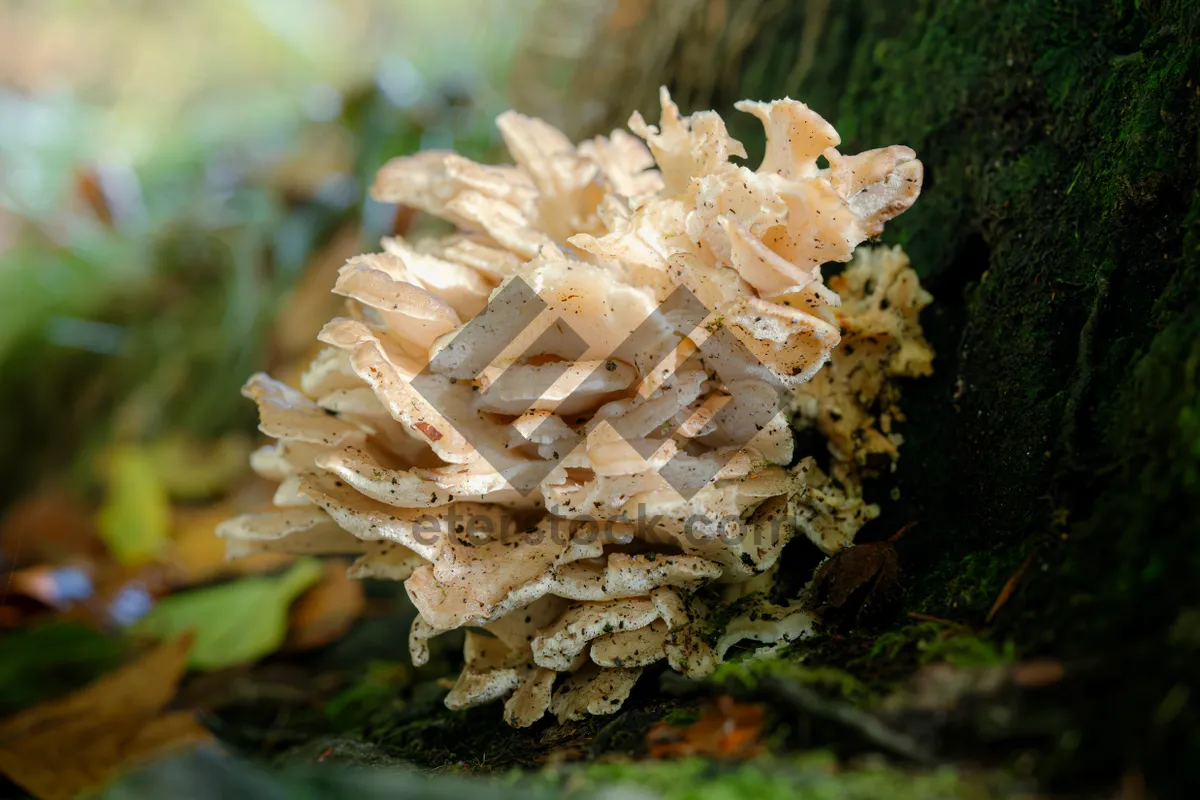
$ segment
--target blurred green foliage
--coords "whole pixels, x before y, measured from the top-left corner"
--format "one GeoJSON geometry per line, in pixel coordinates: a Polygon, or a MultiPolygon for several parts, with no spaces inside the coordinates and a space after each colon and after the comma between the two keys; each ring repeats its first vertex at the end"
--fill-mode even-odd
{"type": "Polygon", "coordinates": [[[315,121],[297,113],[282,121],[265,141],[228,140],[214,149],[209,138],[182,126],[132,170],[93,165],[82,141],[66,141],[59,147],[28,147],[19,133],[48,115],[70,131],[86,131],[96,113],[64,98],[51,101],[0,92],[0,116],[15,122],[0,131],[0,162],[35,173],[56,199],[19,198],[19,181],[0,182],[0,211],[17,219],[16,239],[0,255],[0,509],[42,475],[73,469],[77,485],[92,486],[93,456],[111,439],[139,440],[179,429],[204,437],[253,424],[253,408],[237,392],[250,372],[268,365],[271,329],[291,289],[316,253],[340,230],[358,230],[365,251],[391,223],[391,210],[364,198],[372,174],[387,158],[416,151],[428,138],[476,156],[485,156],[494,143],[493,108],[477,105],[468,86],[454,83],[429,89],[417,104],[401,107],[377,81],[343,97],[336,119],[315,121]],[[322,167],[322,149],[349,142],[349,153],[337,153],[334,166],[322,167]],[[101,179],[126,185],[100,196],[102,214],[94,208],[101,179]]]}
{"type": "Polygon", "coordinates": [[[308,558],[298,561],[280,575],[251,577],[171,595],[160,600],[145,618],[134,627],[135,634],[147,634],[167,641],[191,631],[196,635],[189,656],[189,667],[200,670],[214,670],[238,664],[251,663],[275,652],[285,640],[288,630],[288,609],[297,597],[320,580],[323,568],[317,559],[308,558]]]}
{"type": "Polygon", "coordinates": [[[103,795],[108,800],[159,796],[193,800],[221,797],[292,798],[388,798],[401,797],[456,798],[466,796],[494,800],[513,798],[605,798],[609,800],[652,800],[656,798],[735,800],[742,798],[790,797],[814,800],[850,800],[882,797],[921,800],[984,800],[1032,796],[1020,782],[996,773],[959,771],[949,767],[919,772],[872,762],[845,768],[828,752],[814,751],[792,758],[762,758],[742,763],[727,763],[699,758],[552,766],[531,774],[513,773],[507,781],[488,780],[455,774],[451,768],[435,775],[402,768],[358,769],[328,766],[313,768],[299,765],[271,774],[246,763],[202,752],[160,763],[128,776],[103,795]]]}

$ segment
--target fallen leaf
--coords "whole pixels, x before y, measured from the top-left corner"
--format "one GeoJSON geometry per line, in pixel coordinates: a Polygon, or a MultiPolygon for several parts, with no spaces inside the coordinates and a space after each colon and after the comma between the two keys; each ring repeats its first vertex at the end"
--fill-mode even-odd
{"type": "Polygon", "coordinates": [[[827,626],[835,627],[879,621],[895,609],[900,595],[900,568],[898,555],[891,541],[881,541],[845,547],[833,554],[816,570],[809,592],[808,604],[827,626]]]}
{"type": "Polygon", "coordinates": [[[63,613],[69,612],[90,624],[127,626],[136,622],[150,610],[157,596],[164,594],[167,588],[164,584],[161,567],[151,563],[133,570],[110,563],[101,562],[96,564],[87,563],[29,567],[10,574],[7,588],[12,596],[29,598],[39,604],[38,608],[47,607],[63,613]]]}
{"type": "Polygon", "coordinates": [[[171,497],[184,500],[201,500],[221,493],[247,472],[247,461],[251,445],[244,435],[230,434],[215,440],[203,440],[175,432],[146,445],[148,452],[162,478],[164,488],[171,497]]]}
{"type": "Polygon", "coordinates": [[[1040,688],[1054,684],[1062,680],[1066,675],[1066,667],[1060,662],[1048,659],[1040,659],[1017,663],[1009,667],[1009,678],[1016,685],[1023,688],[1040,688]]]}
{"type": "Polygon", "coordinates": [[[291,607],[289,617],[289,632],[286,644],[289,649],[312,649],[324,646],[338,640],[347,633],[365,609],[365,597],[362,583],[347,576],[348,561],[340,560],[331,560],[324,563],[324,575],[320,582],[308,589],[291,607]]]}
{"type": "Polygon", "coordinates": [[[172,538],[165,560],[166,581],[177,587],[194,585],[223,577],[259,574],[275,571],[295,560],[291,555],[275,553],[263,553],[230,560],[226,558],[226,540],[215,536],[215,529],[218,523],[236,515],[239,510],[231,503],[222,503],[201,508],[176,508],[173,512],[174,520],[172,538]]]}
{"type": "Polygon", "coordinates": [[[762,752],[761,736],[763,728],[764,714],[762,706],[757,704],[741,704],[728,696],[721,696],[713,703],[707,703],[698,721],[682,728],[660,720],[647,733],[650,755],[655,758],[675,757],[680,758],[699,756],[721,758],[749,758],[762,752]]]}
{"type": "Polygon", "coordinates": [[[28,624],[17,630],[3,633],[0,644],[0,717],[85,685],[123,662],[127,651],[123,643],[90,625],[53,618],[39,624],[28,624]]]}
{"type": "Polygon", "coordinates": [[[1020,581],[1034,561],[1036,555],[1031,553],[1008,579],[1004,585],[987,615],[984,621],[990,624],[996,615],[1010,599],[1015,591],[1020,581]]]}
{"type": "Polygon", "coordinates": [[[158,555],[169,536],[171,520],[169,498],[159,469],[155,460],[145,448],[132,445],[118,445],[110,452],[104,472],[106,481],[104,502],[96,517],[101,536],[115,560],[124,566],[136,566],[150,561],[158,555]]]}
{"type": "Polygon", "coordinates": [[[134,632],[168,639],[191,629],[197,636],[189,664],[196,669],[212,670],[257,660],[278,650],[285,640],[288,627],[288,610],[294,600],[323,576],[321,562],[314,559],[302,559],[281,575],[248,577],[224,584],[167,596],[134,628],[134,632]]]}
{"type": "Polygon", "coordinates": [[[67,800],[98,789],[124,769],[185,746],[211,741],[211,734],[194,720],[189,712],[162,713],[165,706],[173,699],[187,662],[192,637],[184,636],[158,647],[140,659],[97,680],[65,698],[41,704],[0,722],[0,771],[41,800],[67,800]]]}
{"type": "Polygon", "coordinates": [[[5,517],[0,527],[0,557],[9,566],[23,566],[37,564],[56,564],[72,560],[98,561],[107,557],[104,545],[88,510],[74,496],[58,490],[50,490],[28,496],[16,503],[5,517]]]}
{"type": "Polygon", "coordinates": [[[336,315],[344,302],[329,291],[338,271],[350,257],[362,251],[358,225],[346,225],[335,232],[329,244],[312,254],[276,317],[271,336],[272,352],[272,375],[280,375],[280,380],[297,380],[319,348],[314,347],[316,337],[325,319],[336,315]]]}

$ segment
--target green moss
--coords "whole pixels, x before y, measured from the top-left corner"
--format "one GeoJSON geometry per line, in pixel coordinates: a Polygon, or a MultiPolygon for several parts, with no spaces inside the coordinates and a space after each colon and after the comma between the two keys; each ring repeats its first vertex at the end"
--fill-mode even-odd
{"type": "Polygon", "coordinates": [[[397,696],[412,681],[412,669],[410,665],[400,663],[376,661],[368,664],[365,674],[351,686],[326,703],[325,713],[337,730],[345,731],[357,726],[360,721],[370,719],[378,710],[391,707],[397,696]]]}
{"type": "Polygon", "coordinates": [[[769,602],[767,596],[761,593],[751,594],[729,603],[721,602],[716,592],[705,592],[702,599],[708,609],[708,617],[698,624],[697,634],[710,645],[715,646],[731,621],[740,616],[751,612],[761,604],[769,602]]]}
{"type": "Polygon", "coordinates": [[[969,775],[949,769],[910,771],[877,764],[845,769],[827,752],[813,751],[790,759],[763,758],[743,763],[723,763],[701,758],[674,760],[590,764],[583,767],[554,768],[544,771],[536,785],[557,787],[568,797],[586,795],[597,789],[624,785],[644,788],[667,800],[722,799],[777,797],[848,800],[884,797],[897,799],[964,798],[978,799],[1013,796],[1016,788],[1012,781],[992,775],[969,775]]]}
{"type": "Polygon", "coordinates": [[[686,727],[696,722],[700,717],[698,710],[694,708],[679,708],[672,710],[662,717],[662,722],[675,727],[686,727]]]}
{"type": "Polygon", "coordinates": [[[997,615],[991,639],[934,638],[916,652],[911,628],[883,637],[873,660],[910,657],[985,662],[1021,653],[1087,660],[1111,681],[1062,695],[1074,721],[1043,775],[1064,780],[1137,768],[1154,784],[1177,781],[1171,763],[1192,763],[1200,754],[1200,716],[1179,699],[1182,685],[1195,698],[1200,688],[1168,638],[1180,607],[1200,603],[1200,500],[1200,385],[1200,228],[1198,135],[1200,122],[1200,4],[1191,0],[1039,0],[902,0],[892,3],[850,2],[830,11],[828,31],[853,30],[854,36],[833,36],[818,58],[843,67],[817,76],[824,84],[787,84],[785,72],[748,68],[728,95],[803,98],[837,124],[849,151],[900,142],[913,146],[927,166],[927,186],[915,208],[890,224],[885,238],[902,243],[937,300],[924,319],[937,352],[936,376],[905,388],[906,442],[895,482],[904,501],[885,506],[884,530],[918,517],[922,525],[901,543],[911,608],[980,626],[1010,577],[1015,591],[997,615]],[[1109,685],[1110,702],[1093,702],[1100,685],[1109,685]]]}
{"type": "Polygon", "coordinates": [[[910,595],[910,603],[915,611],[936,615],[943,615],[956,620],[982,621],[1002,590],[1006,582],[1020,567],[1027,555],[1028,545],[1023,546],[1004,543],[980,551],[945,560],[926,572],[914,577],[914,585],[910,595]]]}
{"type": "Polygon", "coordinates": [[[712,683],[727,689],[736,689],[753,693],[764,678],[770,677],[820,689],[852,702],[865,703],[871,698],[871,692],[863,682],[849,672],[830,666],[807,666],[799,660],[803,657],[800,651],[791,650],[774,656],[754,658],[748,657],[726,662],[720,665],[710,679],[712,683]]]}

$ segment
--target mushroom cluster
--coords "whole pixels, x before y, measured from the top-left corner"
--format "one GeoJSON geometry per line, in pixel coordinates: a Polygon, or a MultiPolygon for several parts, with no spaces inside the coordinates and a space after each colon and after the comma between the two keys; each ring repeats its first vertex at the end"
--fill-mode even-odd
{"type": "MultiPolygon", "coordinates": [[[[325,346],[293,389],[262,374],[251,377],[243,392],[259,405],[261,431],[276,441],[253,454],[252,468],[279,483],[272,510],[231,519],[218,527],[232,556],[264,551],[356,555],[352,576],[402,580],[418,612],[408,640],[415,663],[426,662],[432,636],[465,627],[465,665],[445,704],[458,709],[504,698],[505,720],[526,727],[550,711],[561,721],[618,710],[644,668],[661,660],[691,675],[717,660],[694,623],[705,613],[694,592],[705,584],[747,585],[770,574],[786,541],[801,531],[828,552],[848,542],[872,513],[858,492],[860,474],[895,454],[893,377],[927,372],[931,357],[916,316],[928,299],[899,250],[853,252],[918,197],[923,172],[911,149],[897,146],[846,156],[833,127],[799,101],[741,104],[767,128],[766,156],[756,171],[732,162],[746,153],[713,111],[682,117],[664,89],[658,127],[634,114],[630,129],[575,145],[547,123],[509,111],[497,123],[515,166],[483,166],[447,151],[393,159],[379,172],[371,194],[450,221],[453,234],[416,241],[387,237],[380,252],[349,259],[332,290],[346,298],[346,315],[329,322],[318,337],[325,346]],[[839,467],[827,476],[794,451],[791,417],[824,433],[839,467]],[[820,267],[853,259],[844,273],[826,286],[820,267]]],[[[793,618],[785,628],[797,636],[809,626],[793,618]]]]}

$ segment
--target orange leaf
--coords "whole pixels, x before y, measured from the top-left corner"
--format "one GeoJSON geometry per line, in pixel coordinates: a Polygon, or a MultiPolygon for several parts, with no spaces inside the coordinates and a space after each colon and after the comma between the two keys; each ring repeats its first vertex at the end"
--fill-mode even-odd
{"type": "Polygon", "coordinates": [[[721,758],[747,758],[762,752],[761,738],[763,724],[763,708],[756,704],[740,704],[728,696],[720,696],[716,702],[706,704],[700,719],[686,727],[673,726],[665,722],[659,722],[648,731],[647,739],[651,756],[656,758],[701,756],[721,758]]]}
{"type": "Polygon", "coordinates": [[[239,510],[233,503],[222,503],[198,509],[178,507],[174,509],[173,538],[169,548],[166,569],[168,582],[176,586],[188,586],[213,580],[217,578],[238,575],[259,574],[274,571],[294,560],[291,555],[267,553],[244,557],[230,561],[225,558],[226,541],[215,534],[217,524],[237,514],[239,510]]]}
{"type": "Polygon", "coordinates": [[[66,800],[97,789],[125,768],[187,745],[210,741],[212,736],[186,712],[161,713],[164,707],[173,699],[186,665],[192,637],[186,636],[159,647],[134,662],[61,699],[41,704],[0,722],[0,771],[41,800],[66,800]]]}
{"type": "Polygon", "coordinates": [[[1031,553],[1005,583],[984,621],[989,624],[1000,610],[1008,601],[1016,590],[1018,583],[1033,563],[1036,555],[1031,553]]]}
{"type": "Polygon", "coordinates": [[[112,207],[102,182],[102,177],[95,169],[87,168],[76,169],[74,177],[75,190],[79,198],[83,203],[105,227],[112,227],[114,220],[112,207]]]}
{"type": "Polygon", "coordinates": [[[346,576],[347,564],[344,560],[331,560],[324,563],[324,575],[321,582],[309,589],[292,605],[289,615],[290,631],[286,646],[291,649],[311,649],[324,646],[338,640],[346,634],[365,609],[365,601],[362,583],[346,576]]]}

